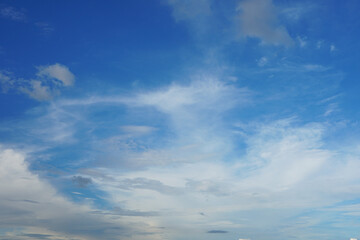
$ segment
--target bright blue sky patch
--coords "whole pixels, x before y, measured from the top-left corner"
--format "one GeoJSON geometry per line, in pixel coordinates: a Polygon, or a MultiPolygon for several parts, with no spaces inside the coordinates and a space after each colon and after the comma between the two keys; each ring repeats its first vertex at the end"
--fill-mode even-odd
{"type": "Polygon", "coordinates": [[[360,195],[359,82],[360,22],[358,1],[302,1],[262,0],[166,0],[98,1],[9,1],[0,2],[0,222],[0,239],[26,240],[31,239],[168,239],[177,240],[200,239],[268,240],[283,239],[342,239],[359,238],[360,195]]]}

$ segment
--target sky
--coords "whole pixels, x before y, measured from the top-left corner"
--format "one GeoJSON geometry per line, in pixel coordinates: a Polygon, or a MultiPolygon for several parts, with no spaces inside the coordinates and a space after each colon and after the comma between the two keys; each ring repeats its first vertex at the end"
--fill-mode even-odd
{"type": "Polygon", "coordinates": [[[269,240],[290,239],[345,240],[360,238],[360,80],[360,2],[356,0],[226,0],[142,0],[120,1],[0,0],[0,240],[92,240],[99,239],[118,240],[269,240]]]}

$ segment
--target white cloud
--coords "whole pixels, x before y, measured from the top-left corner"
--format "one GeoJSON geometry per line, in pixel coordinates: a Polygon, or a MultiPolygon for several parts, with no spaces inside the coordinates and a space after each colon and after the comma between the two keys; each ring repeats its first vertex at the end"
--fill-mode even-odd
{"type": "Polygon", "coordinates": [[[284,26],[280,25],[277,17],[277,13],[276,9],[270,0],[247,0],[240,2],[238,8],[241,26],[241,31],[243,35],[249,37],[253,37],[261,39],[262,43],[265,44],[282,45],[289,46],[293,44],[293,40],[292,40],[284,26]]]}
{"type": "Polygon", "coordinates": [[[52,79],[54,79],[60,81],[61,85],[68,86],[74,85],[73,84],[75,80],[75,76],[71,73],[67,67],[58,63],[55,64],[46,66],[39,66],[37,76],[42,77],[46,77],[52,79]]]}

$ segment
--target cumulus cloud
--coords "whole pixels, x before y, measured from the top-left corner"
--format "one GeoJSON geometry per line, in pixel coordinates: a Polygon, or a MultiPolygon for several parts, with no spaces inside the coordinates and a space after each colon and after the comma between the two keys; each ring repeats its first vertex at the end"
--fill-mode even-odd
{"type": "Polygon", "coordinates": [[[271,0],[247,0],[240,2],[238,8],[242,34],[247,37],[252,37],[259,38],[263,44],[281,45],[288,46],[292,45],[293,41],[289,34],[284,26],[280,24],[277,17],[277,13],[276,9],[271,0]]]}

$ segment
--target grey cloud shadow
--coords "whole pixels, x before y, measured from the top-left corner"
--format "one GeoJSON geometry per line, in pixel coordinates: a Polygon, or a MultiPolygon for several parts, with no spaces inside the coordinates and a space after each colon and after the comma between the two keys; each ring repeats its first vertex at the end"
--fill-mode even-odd
{"type": "Polygon", "coordinates": [[[211,230],[207,231],[207,233],[214,234],[223,234],[228,233],[228,231],[222,230],[211,230]]]}

